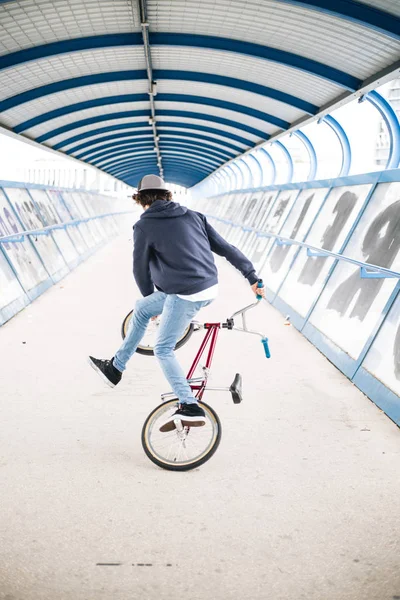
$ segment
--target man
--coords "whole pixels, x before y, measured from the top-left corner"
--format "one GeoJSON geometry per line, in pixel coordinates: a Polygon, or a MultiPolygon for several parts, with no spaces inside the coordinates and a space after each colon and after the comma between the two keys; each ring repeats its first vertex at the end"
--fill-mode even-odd
{"type": "Polygon", "coordinates": [[[212,252],[224,257],[246,277],[254,293],[264,295],[264,289],[257,288],[258,277],[252,264],[237,248],[227,243],[210,225],[203,214],[188,209],[172,201],[172,195],[161,178],[155,175],[145,175],[139,183],[137,193],[132,198],[143,207],[144,212],[134,227],[134,243],[133,266],[134,276],[143,298],[137,301],[125,340],[111,361],[89,357],[91,365],[112,388],[119,383],[128,361],[135,352],[144,334],[150,319],[162,315],[154,351],[166,378],[179,401],[178,411],[162,426],[161,431],[169,431],[175,428],[174,419],[179,416],[184,426],[201,426],[205,424],[205,412],[199,405],[174,354],[175,344],[200,309],[208,305],[216,298],[218,291],[218,275],[212,252]]]}

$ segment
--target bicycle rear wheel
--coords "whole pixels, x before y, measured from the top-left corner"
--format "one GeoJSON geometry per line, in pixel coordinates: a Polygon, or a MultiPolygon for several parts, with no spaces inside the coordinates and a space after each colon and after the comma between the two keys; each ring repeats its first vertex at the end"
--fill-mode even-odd
{"type": "Polygon", "coordinates": [[[184,471],[193,469],[203,464],[210,459],[218,448],[221,438],[221,424],[218,416],[214,410],[202,401],[201,406],[206,414],[206,424],[201,427],[184,427],[180,433],[177,429],[164,433],[159,431],[160,426],[177,410],[177,399],[163,403],[154,409],[147,418],[142,429],[142,443],[145,453],[152,462],[162,468],[175,471],[184,471]]]}
{"type": "MultiPolygon", "coordinates": [[[[150,321],[145,334],[140,344],[137,349],[138,353],[150,356],[154,355],[154,347],[156,340],[157,331],[159,324],[159,320],[155,321],[150,321]]],[[[185,344],[193,333],[194,329],[193,323],[190,323],[177,343],[175,347],[175,350],[179,348],[185,344]]],[[[122,338],[125,339],[128,329],[133,312],[133,310],[127,314],[122,323],[121,332],[122,338]]]]}

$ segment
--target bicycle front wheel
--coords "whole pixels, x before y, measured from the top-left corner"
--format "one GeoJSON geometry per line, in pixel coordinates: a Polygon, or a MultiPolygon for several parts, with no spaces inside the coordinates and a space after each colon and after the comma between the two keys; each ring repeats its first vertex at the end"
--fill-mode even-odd
{"type": "Polygon", "coordinates": [[[201,427],[184,427],[181,432],[176,429],[165,433],[160,432],[160,426],[177,410],[177,400],[175,399],[161,404],[152,411],[145,421],[142,432],[142,443],[144,451],[150,460],[158,466],[168,470],[179,471],[191,470],[203,464],[210,459],[218,448],[221,438],[221,424],[218,416],[214,410],[202,401],[200,406],[204,409],[206,416],[206,424],[201,427]]]}
{"type": "MultiPolygon", "coordinates": [[[[156,342],[157,331],[159,326],[159,318],[155,321],[150,321],[145,334],[140,344],[137,349],[138,353],[150,356],[154,355],[154,346],[156,342]]],[[[190,323],[177,343],[175,347],[175,350],[179,348],[185,344],[193,333],[194,329],[193,323],[190,323]]],[[[133,311],[130,311],[123,320],[121,331],[122,339],[125,339],[129,326],[133,311]]]]}

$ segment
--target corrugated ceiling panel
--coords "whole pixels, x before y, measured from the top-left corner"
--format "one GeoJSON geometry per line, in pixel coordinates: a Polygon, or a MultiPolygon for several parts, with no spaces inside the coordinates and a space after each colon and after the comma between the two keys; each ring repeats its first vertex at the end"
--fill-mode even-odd
{"type": "Polygon", "coordinates": [[[176,110],[200,113],[201,115],[218,117],[223,118],[249,126],[266,132],[267,135],[281,129],[263,120],[235,111],[207,105],[194,103],[186,104],[178,104],[173,102],[159,101],[158,96],[155,98],[156,110],[156,116],[160,110],[167,110],[172,111],[176,110]]]}
{"type": "MultiPolygon", "coordinates": [[[[79,127],[71,131],[57,135],[45,142],[46,146],[53,146],[64,140],[66,140],[73,136],[78,135],[81,133],[85,133],[88,131],[92,131],[108,125],[121,125],[121,127],[129,123],[134,123],[143,122],[143,117],[125,117],[122,119],[111,119],[108,121],[104,121],[101,123],[94,123],[90,125],[84,125],[83,127],[79,127]]],[[[145,123],[142,124],[145,129],[152,129],[145,123]]],[[[138,127],[135,131],[139,131],[138,127]]]]}
{"type": "Polygon", "coordinates": [[[175,69],[218,74],[254,82],[283,91],[318,105],[325,104],[342,92],[343,88],[310,74],[270,61],[222,51],[193,48],[182,49],[174,47],[168,47],[152,46],[152,53],[153,69],[175,69]]]}
{"type": "Polygon", "coordinates": [[[0,6],[0,55],[30,47],[67,39],[114,33],[130,32],[139,30],[137,3],[129,0],[60,0],[52,2],[48,0],[25,0],[21,2],[12,2],[0,6]]]}
{"type": "Polygon", "coordinates": [[[143,48],[109,48],[100,50],[79,52],[57,56],[49,59],[43,59],[0,71],[0,100],[4,99],[33,88],[66,79],[97,73],[127,70],[145,69],[145,64],[143,48]]]}
{"type": "Polygon", "coordinates": [[[210,84],[199,82],[172,80],[159,80],[157,89],[158,93],[164,93],[187,94],[212,98],[228,101],[261,110],[270,114],[277,115],[284,120],[291,122],[296,120],[302,116],[304,116],[304,112],[291,106],[264,96],[250,92],[225,86],[210,84]]]}
{"type": "Polygon", "coordinates": [[[384,35],[352,22],[313,10],[273,0],[266,0],[262,2],[255,0],[219,0],[198,2],[198,0],[172,0],[166,1],[148,0],[148,13],[152,31],[156,31],[201,34],[241,40],[274,47],[306,57],[334,67],[360,78],[364,79],[397,60],[400,52],[400,41],[396,41],[384,35]]]}
{"type": "Polygon", "coordinates": [[[62,107],[99,98],[119,95],[136,94],[146,94],[148,87],[147,82],[143,80],[137,81],[129,81],[113,82],[86,86],[52,94],[20,105],[14,108],[2,112],[0,118],[1,122],[11,127],[34,117],[62,107]]]}
{"type": "MultiPolygon", "coordinates": [[[[150,115],[150,107],[149,102],[130,103],[123,103],[107,106],[103,106],[82,110],[72,115],[61,116],[26,130],[24,133],[30,137],[36,138],[46,133],[63,126],[77,121],[111,113],[115,113],[129,111],[147,111],[150,115]]],[[[142,116],[141,119],[145,120],[146,116],[142,116]]]]}
{"type": "MultiPolygon", "coordinates": [[[[239,130],[230,126],[223,125],[219,123],[211,123],[201,119],[200,120],[183,117],[173,117],[174,122],[188,124],[189,127],[192,124],[199,125],[208,126],[221,131],[226,131],[231,133],[242,137],[249,140],[249,147],[252,143],[255,144],[265,141],[262,138],[254,135],[250,133],[239,130]]],[[[171,121],[171,118],[167,116],[157,116],[157,121],[161,126],[163,121],[171,121]]],[[[234,143],[237,144],[236,140],[234,143]]]]}

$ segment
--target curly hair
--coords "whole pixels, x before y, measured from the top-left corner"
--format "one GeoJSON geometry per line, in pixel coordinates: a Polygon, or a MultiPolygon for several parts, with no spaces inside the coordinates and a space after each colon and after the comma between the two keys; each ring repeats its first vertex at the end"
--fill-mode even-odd
{"type": "Polygon", "coordinates": [[[147,207],[151,206],[154,201],[158,200],[162,200],[171,201],[173,197],[171,192],[166,190],[142,190],[133,195],[133,199],[136,203],[141,205],[143,207],[147,207]]]}

